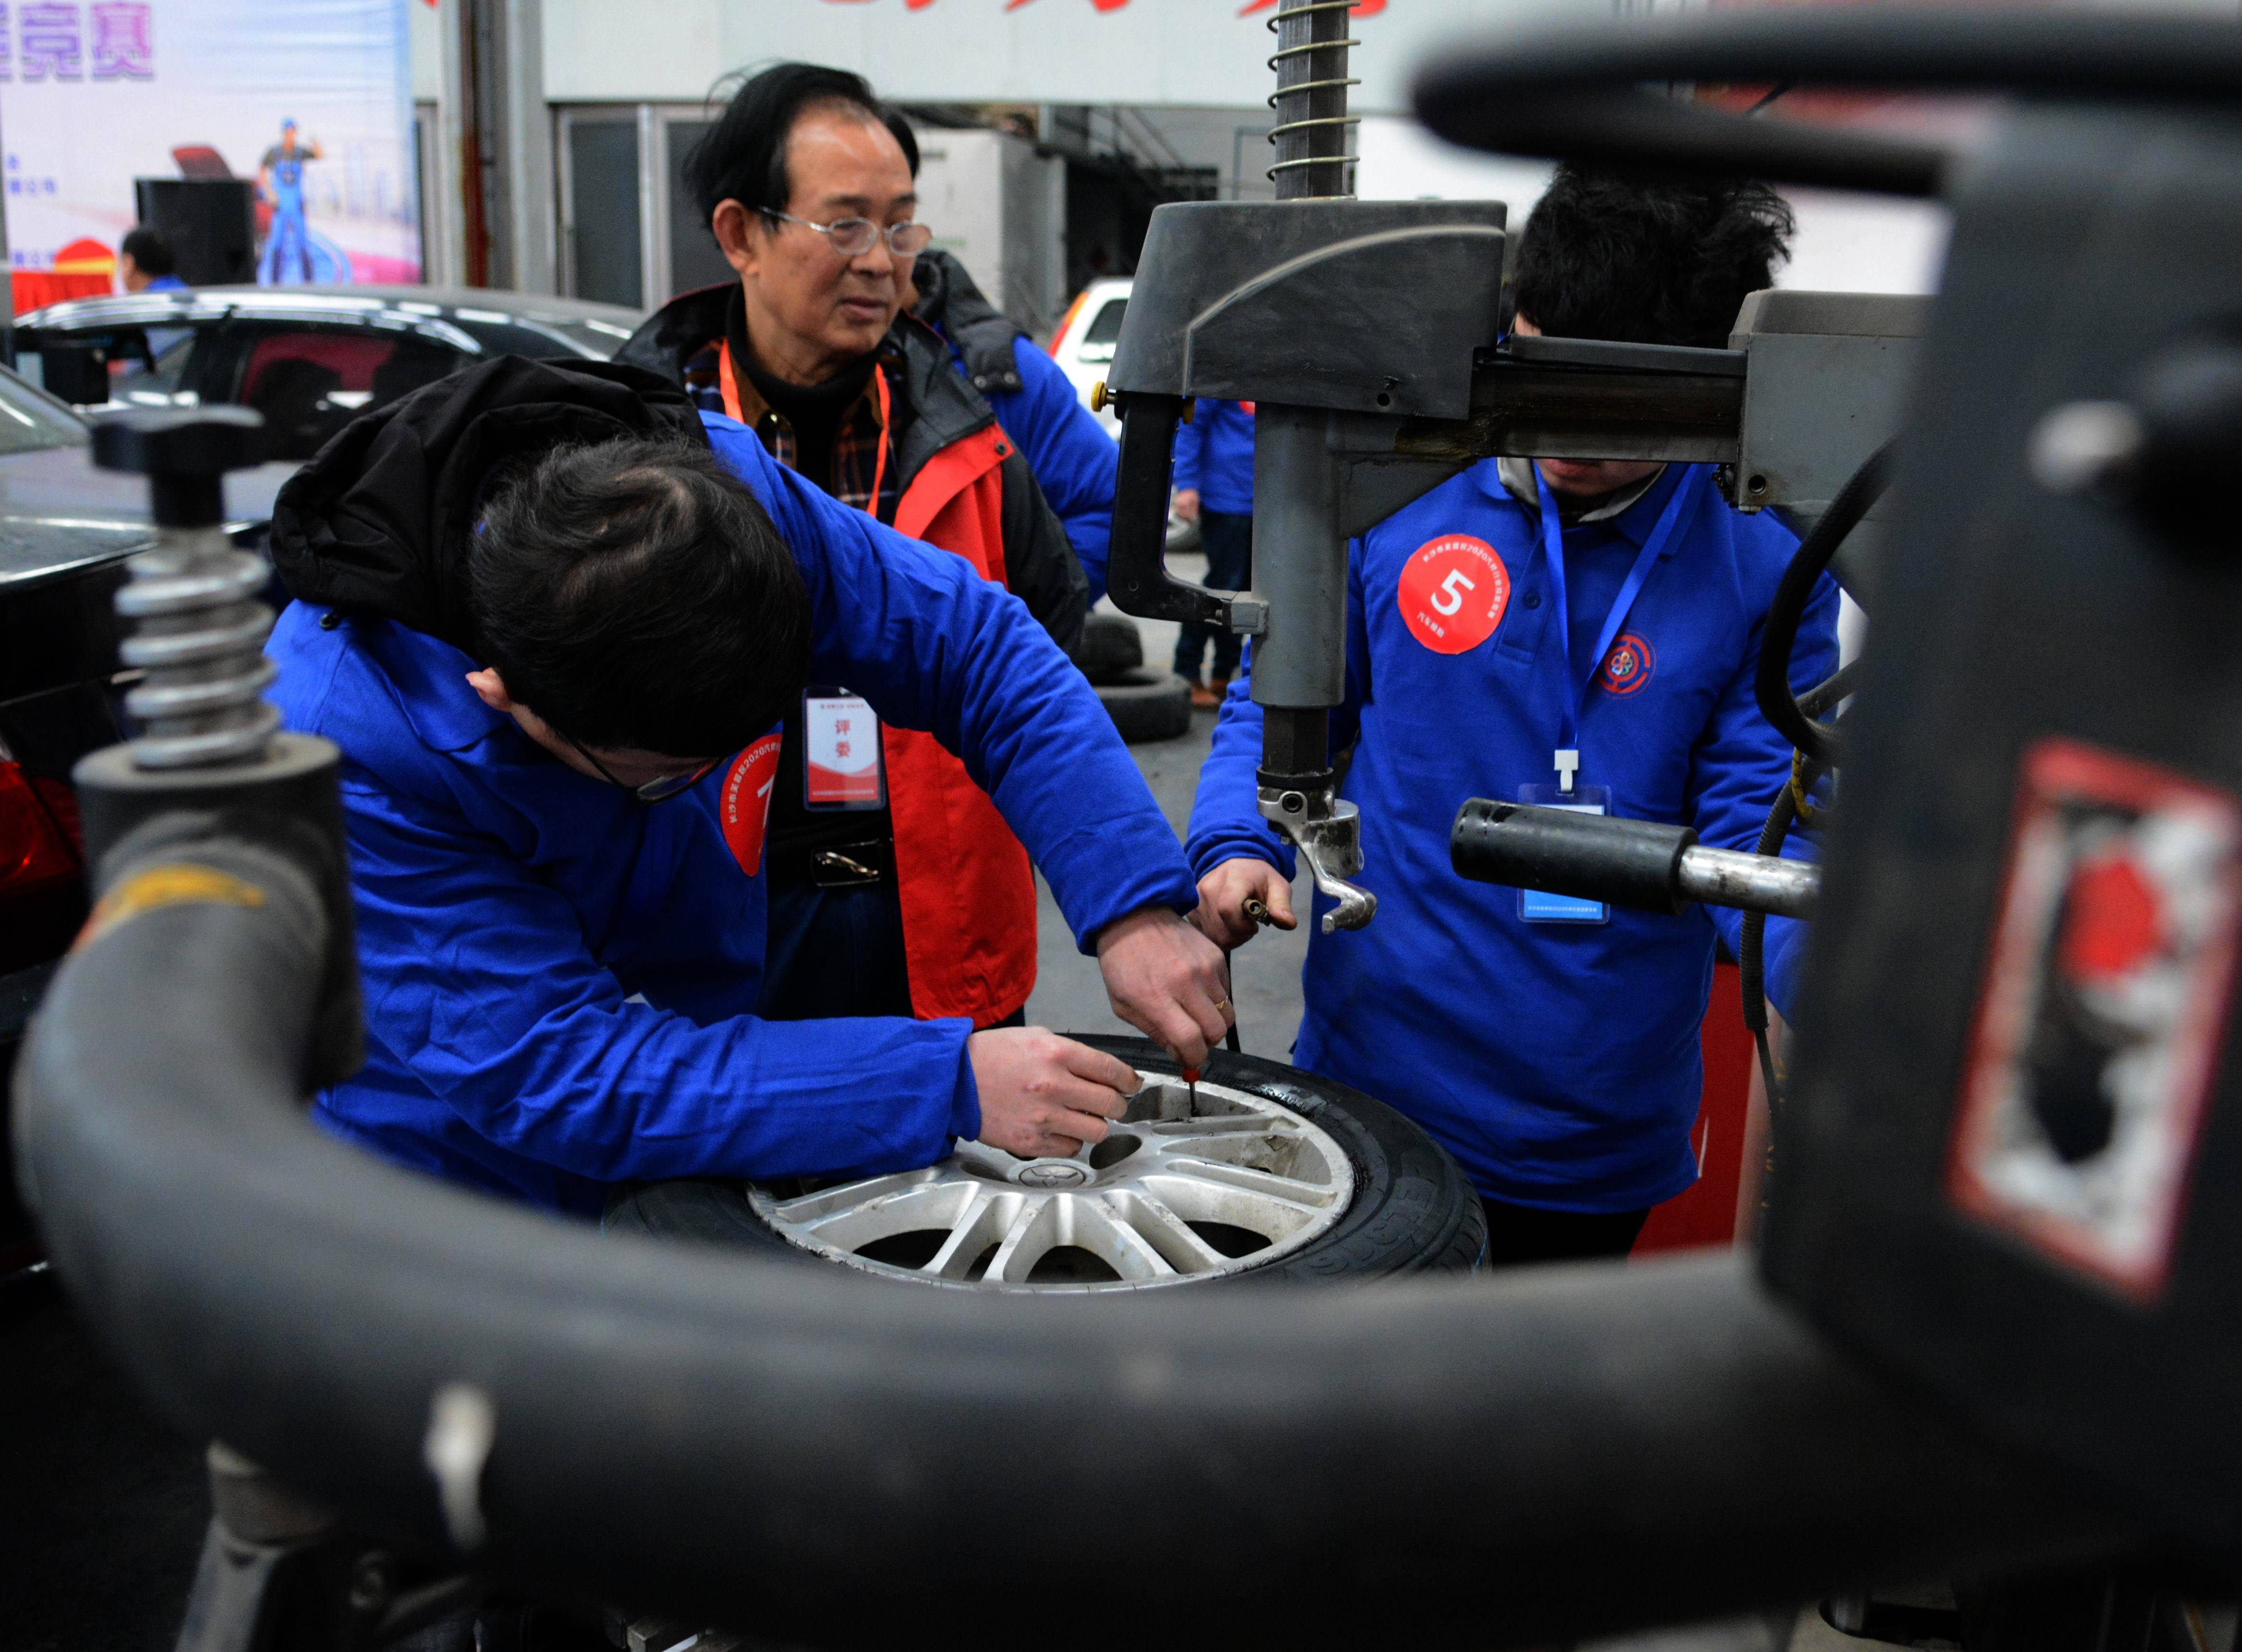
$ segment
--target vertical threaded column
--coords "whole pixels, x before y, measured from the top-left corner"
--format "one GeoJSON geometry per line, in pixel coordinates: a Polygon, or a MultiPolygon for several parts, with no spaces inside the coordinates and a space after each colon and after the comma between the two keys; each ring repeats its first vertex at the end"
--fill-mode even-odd
{"type": "Polygon", "coordinates": [[[260,560],[233,547],[223,530],[223,474],[257,462],[263,420],[248,409],[221,407],[193,410],[138,410],[101,421],[93,433],[93,459],[100,467],[149,476],[156,547],[132,560],[130,582],[117,594],[117,611],[135,627],[119,646],[121,661],[147,675],[126,696],[126,709],[146,727],[131,744],[135,766],[143,769],[181,769],[258,762],[265,755],[280,715],[261,697],[277,673],[260,651],[274,616],[258,598],[267,574],[260,560]]]}
{"type": "Polygon", "coordinates": [[[1346,130],[1358,122],[1347,114],[1347,87],[1358,83],[1347,76],[1348,48],[1359,43],[1346,37],[1353,0],[1281,0],[1279,13],[1268,24],[1278,37],[1278,50],[1269,61],[1277,76],[1277,91],[1269,101],[1278,120],[1270,135],[1277,157],[1270,172],[1279,200],[1350,196],[1353,192],[1346,130]]]}
{"type": "Polygon", "coordinates": [[[172,769],[257,761],[280,722],[279,712],[261,697],[278,673],[261,650],[274,616],[258,597],[267,576],[258,558],[233,547],[220,527],[159,527],[156,547],[131,560],[130,582],[117,593],[117,611],[137,626],[120,645],[120,661],[147,674],[125,696],[126,710],[144,723],[145,733],[131,742],[137,767],[172,769]]]}

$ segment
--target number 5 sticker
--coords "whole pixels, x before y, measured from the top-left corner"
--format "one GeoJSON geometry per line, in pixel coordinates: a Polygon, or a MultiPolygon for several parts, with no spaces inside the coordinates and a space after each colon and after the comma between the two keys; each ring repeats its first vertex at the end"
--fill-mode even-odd
{"type": "Polygon", "coordinates": [[[1412,634],[1426,647],[1440,654],[1457,655],[1475,648],[1490,637],[1501,621],[1512,586],[1505,564],[1491,545],[1473,535],[1449,534],[1433,539],[1413,554],[1400,576],[1398,592],[1400,613],[1412,634]]]}

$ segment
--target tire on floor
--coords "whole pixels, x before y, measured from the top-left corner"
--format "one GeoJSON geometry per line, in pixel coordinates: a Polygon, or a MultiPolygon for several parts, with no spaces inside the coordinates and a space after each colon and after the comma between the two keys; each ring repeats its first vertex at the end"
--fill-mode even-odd
{"type": "MultiPolygon", "coordinates": [[[[1250,1284],[1344,1283],[1417,1274],[1467,1272],[1480,1266],[1486,1249],[1485,1217],[1478,1196],[1459,1165],[1427,1133],[1391,1107],[1345,1085],[1275,1062],[1217,1051],[1202,1075],[1203,1082],[1231,1087],[1277,1104],[1317,1125],[1340,1146],[1354,1175],[1352,1199],[1334,1224],[1299,1248],[1262,1266],[1185,1282],[1182,1288],[1209,1289],[1250,1284]]],[[[789,1242],[755,1211],[745,1183],[671,1182],[636,1188],[611,1205],[604,1226],[614,1232],[750,1248],[888,1286],[889,1280],[823,1258],[789,1242]]],[[[1144,1074],[1174,1074],[1175,1064],[1146,1040],[1080,1034],[1080,1041],[1116,1055],[1144,1074]]],[[[773,1188],[783,1199],[814,1191],[820,1184],[799,1179],[773,1188]]]]}
{"type": "Polygon", "coordinates": [[[1074,654],[1077,667],[1092,684],[1103,684],[1145,664],[1142,638],[1136,623],[1124,614],[1093,610],[1086,618],[1083,637],[1074,654]]]}
{"type": "Polygon", "coordinates": [[[1141,666],[1118,674],[1113,680],[1098,685],[1096,691],[1124,742],[1133,744],[1177,739],[1190,731],[1193,722],[1190,683],[1174,672],[1141,666]]]}

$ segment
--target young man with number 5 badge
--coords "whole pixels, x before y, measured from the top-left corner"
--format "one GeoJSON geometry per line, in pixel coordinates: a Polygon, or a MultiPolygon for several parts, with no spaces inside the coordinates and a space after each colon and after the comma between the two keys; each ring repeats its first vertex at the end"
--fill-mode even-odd
{"type": "MultiPolygon", "coordinates": [[[[1332,714],[1332,749],[1353,752],[1344,793],[1362,807],[1365,881],[1380,898],[1377,918],[1363,930],[1312,935],[1296,1062],[1381,1096],[1424,1125],[1460,1159],[1487,1202],[1494,1262],[1625,1253],[1651,1206],[1684,1190],[1697,1174],[1689,1139],[1702,1085],[1699,1040],[1718,936],[1735,948],[1741,915],[1703,908],[1669,917],[1462,881],[1449,865],[1448,833],[1458,805],[1477,795],[1693,825],[1706,843],[1749,850],[1789,771],[1789,749],[1757,711],[1753,688],[1763,619],[1796,541],[1771,516],[1744,516],[1722,501],[1708,466],[1556,459],[1486,460],[1374,527],[1350,548],[1347,702],[1332,714]]],[[[1785,253],[1790,214],[1760,185],[1646,182],[1564,167],[1526,227],[1516,285],[1519,332],[1669,345],[1722,346],[1742,303],[1785,253]]],[[[1188,847],[1202,893],[1196,921],[1225,948],[1251,937],[1250,898],[1289,929],[1291,855],[1254,807],[1262,722],[1246,679],[1228,695],[1195,804],[1188,847]]],[[[1834,669],[1836,591],[1826,579],[1809,606],[1793,668],[1802,686],[1834,669]]],[[[1769,978],[1781,1002],[1798,926],[1769,924],[1769,978]]]]}

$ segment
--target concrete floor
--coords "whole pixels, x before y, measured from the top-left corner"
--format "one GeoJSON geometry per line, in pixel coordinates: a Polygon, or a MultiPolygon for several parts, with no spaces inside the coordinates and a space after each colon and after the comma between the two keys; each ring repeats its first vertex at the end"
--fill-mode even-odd
{"type": "MultiPolygon", "coordinates": [[[[1232,990],[1242,1045],[1247,1054],[1287,1062],[1300,1016],[1300,972],[1309,933],[1305,926],[1290,933],[1269,929],[1232,956],[1232,990]]],[[[1111,1012],[1095,959],[1081,956],[1046,885],[1038,877],[1038,982],[1027,1006],[1027,1021],[1057,1031],[1126,1034],[1134,1031],[1111,1012]]],[[[1177,740],[1135,746],[1131,751],[1179,839],[1185,830],[1201,766],[1210,751],[1215,714],[1199,711],[1189,733],[1177,740]]],[[[1171,622],[1138,620],[1148,665],[1165,665],[1171,660],[1178,628],[1171,622]]],[[[1197,579],[1203,573],[1203,559],[1178,556],[1171,565],[1179,577],[1197,579]]],[[[1305,876],[1293,884],[1296,910],[1307,905],[1305,876]]]]}

